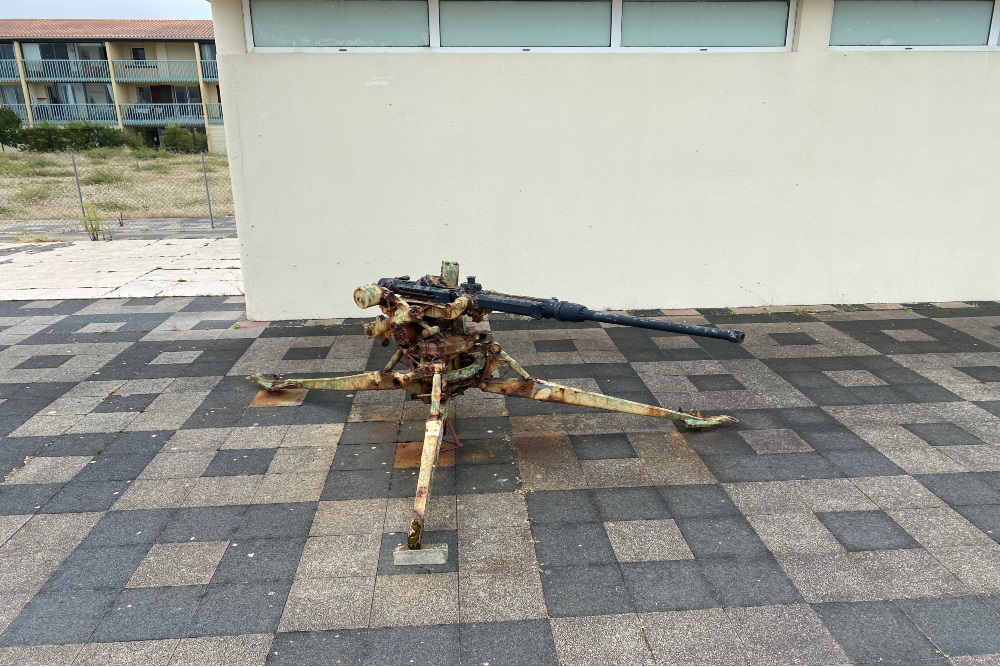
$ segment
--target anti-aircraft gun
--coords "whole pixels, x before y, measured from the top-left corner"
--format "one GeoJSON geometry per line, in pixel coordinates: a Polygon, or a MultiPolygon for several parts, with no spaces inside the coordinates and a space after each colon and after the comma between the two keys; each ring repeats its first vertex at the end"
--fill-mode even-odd
{"type": "Polygon", "coordinates": [[[248,378],[270,391],[302,388],[347,391],[404,389],[413,397],[429,404],[414,507],[407,542],[393,553],[396,564],[435,564],[447,561],[447,545],[422,545],[423,526],[432,480],[446,429],[459,444],[448,416],[449,400],[471,388],[503,395],[675,420],[690,429],[701,429],[738,422],[728,415],[704,416],[696,411],[677,411],[569,387],[534,378],[492,338],[487,318],[491,311],[568,322],[592,321],[713,338],[742,343],[745,335],[741,332],[593,310],[572,302],[510,295],[484,290],[473,276],[460,285],[458,263],[443,262],[440,276],[386,278],[356,289],[353,300],[361,308],[379,306],[384,314],[364,326],[365,335],[386,345],[395,342],[397,349],[383,370],[334,378],[292,379],[257,374],[248,378]],[[406,370],[394,370],[403,361],[406,370]]]}

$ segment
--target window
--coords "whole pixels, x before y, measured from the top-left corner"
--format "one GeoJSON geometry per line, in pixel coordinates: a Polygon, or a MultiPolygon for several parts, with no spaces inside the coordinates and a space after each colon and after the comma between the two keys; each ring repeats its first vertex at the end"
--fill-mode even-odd
{"type": "Polygon", "coordinates": [[[15,58],[13,43],[0,43],[0,60],[14,60],[15,58]]]}
{"type": "Polygon", "coordinates": [[[69,59],[68,47],[66,43],[43,43],[38,45],[41,59],[50,60],[65,60],[69,59]]]}
{"type": "Polygon", "coordinates": [[[835,0],[830,45],[838,46],[975,46],[988,44],[994,5],[993,0],[835,0]]]}
{"type": "Polygon", "coordinates": [[[610,47],[611,25],[611,0],[586,0],[578,2],[567,0],[440,0],[440,32],[441,46],[521,47],[610,47]]]}
{"type": "Polygon", "coordinates": [[[254,46],[291,47],[341,46],[384,47],[429,46],[428,4],[426,0],[249,0],[254,46]]]}
{"type": "MultiPolygon", "coordinates": [[[[270,50],[310,49],[348,51],[358,48],[413,47],[504,50],[561,49],[625,50],[656,49],[702,50],[721,49],[788,50],[796,0],[242,0],[249,15],[248,48],[270,50]]],[[[976,2],[984,0],[942,0],[948,2],[976,2]]]]}
{"type": "Polygon", "coordinates": [[[780,47],[785,46],[790,12],[789,2],[782,0],[624,0],[622,12],[621,45],[629,47],[646,46],[671,47],[780,47]]]}
{"type": "Polygon", "coordinates": [[[201,101],[200,90],[197,86],[178,86],[174,88],[175,102],[179,104],[200,104],[201,101]]]}
{"type": "Polygon", "coordinates": [[[141,47],[133,47],[131,50],[132,56],[132,60],[137,61],[145,61],[146,57],[145,48],[141,47]]]}
{"type": "Polygon", "coordinates": [[[217,59],[217,54],[216,45],[213,43],[199,43],[200,53],[201,60],[213,61],[217,59]]]}

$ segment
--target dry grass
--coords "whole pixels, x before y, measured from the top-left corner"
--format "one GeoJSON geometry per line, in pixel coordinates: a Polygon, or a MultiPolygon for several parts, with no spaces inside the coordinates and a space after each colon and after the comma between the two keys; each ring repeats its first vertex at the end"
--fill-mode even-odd
{"type": "MultiPolygon", "coordinates": [[[[169,153],[164,151],[117,149],[98,149],[79,154],[76,158],[84,201],[93,205],[103,218],[116,218],[121,214],[127,219],[145,218],[206,217],[207,211],[200,156],[169,153]]],[[[78,219],[80,207],[69,153],[48,154],[4,152],[0,154],[0,220],[19,220],[78,219]]],[[[233,215],[233,206],[228,162],[225,156],[205,155],[214,214],[233,215]]]]}

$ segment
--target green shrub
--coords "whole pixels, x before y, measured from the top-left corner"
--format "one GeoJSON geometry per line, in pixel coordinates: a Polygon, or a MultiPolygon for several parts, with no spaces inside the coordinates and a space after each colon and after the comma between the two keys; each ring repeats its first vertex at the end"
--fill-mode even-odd
{"type": "Polygon", "coordinates": [[[19,141],[19,135],[20,127],[22,122],[20,117],[10,108],[4,107],[0,109],[0,145],[16,145],[19,141]]]}
{"type": "Polygon", "coordinates": [[[192,135],[192,132],[177,125],[169,125],[164,131],[162,136],[164,145],[169,151],[190,153],[195,151],[194,139],[192,135]]]}
{"type": "Polygon", "coordinates": [[[82,151],[100,148],[125,146],[132,142],[128,134],[119,128],[87,122],[72,122],[65,125],[57,126],[42,122],[33,127],[21,128],[18,132],[18,147],[23,150],[39,152],[56,152],[69,150],[82,151]]]}

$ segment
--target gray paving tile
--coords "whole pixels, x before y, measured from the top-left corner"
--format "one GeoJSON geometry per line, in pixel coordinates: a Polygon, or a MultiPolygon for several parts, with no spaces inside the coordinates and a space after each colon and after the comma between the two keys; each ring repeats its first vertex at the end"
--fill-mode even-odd
{"type": "Polygon", "coordinates": [[[542,665],[555,665],[559,663],[550,626],[546,620],[539,619],[490,623],[462,623],[459,628],[461,656],[460,665],[521,665],[525,664],[542,665]]]}
{"type": "Polygon", "coordinates": [[[366,628],[369,624],[375,588],[375,576],[368,577],[310,578],[299,577],[293,581],[278,628],[281,632],[357,628],[366,628]]]}
{"type": "Polygon", "coordinates": [[[202,598],[189,636],[207,636],[275,633],[290,587],[290,580],[210,585],[202,598]]]}
{"type": "Polygon", "coordinates": [[[818,614],[828,629],[853,662],[863,664],[887,663],[892,664],[948,664],[948,660],[892,601],[874,601],[869,602],[846,602],[814,604],[813,608],[818,614]]]}
{"type": "Polygon", "coordinates": [[[459,591],[459,610],[460,620],[464,623],[495,622],[543,618],[548,616],[540,577],[538,573],[533,571],[525,573],[469,575],[462,573],[459,591]]]}
{"type": "Polygon", "coordinates": [[[233,540],[215,571],[211,584],[228,584],[279,581],[290,581],[294,575],[305,543],[305,538],[295,539],[286,538],[282,539],[255,539],[233,540]]]}
{"type": "Polygon", "coordinates": [[[264,664],[272,642],[272,634],[249,634],[232,636],[188,638],[180,640],[171,658],[172,664],[185,665],[257,665],[264,664]]]}
{"type": "MultiPolygon", "coordinates": [[[[546,604],[551,617],[584,616],[633,612],[634,607],[618,565],[586,565],[588,566],[554,567],[547,568],[542,571],[542,581],[546,604]]],[[[632,564],[638,567],[645,564],[632,564]]]]}
{"type": "Polygon", "coordinates": [[[112,590],[124,587],[149,550],[149,544],[134,544],[122,546],[79,547],[67,558],[52,577],[47,581],[43,590],[47,592],[89,590],[93,589],[112,590]]]}
{"type": "Polygon", "coordinates": [[[696,610],[641,614],[641,621],[656,663],[670,665],[741,665],[750,664],[746,646],[741,642],[732,621],[722,609],[700,609],[696,610]]]}
{"type": "Polygon", "coordinates": [[[1000,653],[1000,614],[983,601],[973,596],[941,599],[900,600],[897,604],[909,618],[940,650],[949,655],[970,655],[1000,653]]]}
{"type": "Polygon", "coordinates": [[[452,665],[459,664],[461,652],[460,646],[459,629],[458,625],[439,625],[422,628],[396,627],[370,629],[368,635],[368,646],[363,664],[370,665],[403,664],[411,661],[416,664],[437,665],[452,665]]]}
{"type": "Polygon", "coordinates": [[[109,610],[118,593],[117,590],[80,590],[42,592],[37,594],[11,623],[0,637],[0,646],[41,645],[83,643],[87,641],[100,621],[109,610]]]}
{"type": "Polygon", "coordinates": [[[573,523],[571,524],[541,524],[533,527],[532,531],[539,565],[543,567],[615,563],[615,552],[601,523],[573,523]]]}
{"type": "Polygon", "coordinates": [[[95,643],[88,643],[78,654],[75,663],[79,665],[169,665],[179,642],[176,638],[166,640],[150,640],[119,642],[95,643]]]}
{"type": "Polygon", "coordinates": [[[709,581],[705,577],[699,563],[694,561],[622,563],[620,568],[636,611],[642,612],[652,612],[710,608],[720,606],[716,595],[709,581]]]}
{"type": "Polygon", "coordinates": [[[918,548],[919,544],[888,515],[880,511],[842,512],[817,512],[817,517],[848,551],[863,551],[918,548]]]}
{"type": "Polygon", "coordinates": [[[634,614],[619,614],[580,617],[554,618],[550,620],[552,636],[560,664],[612,665],[634,665],[649,664],[652,660],[652,655],[646,641],[638,617],[634,614]]]}
{"type": "Polygon", "coordinates": [[[662,520],[605,522],[604,527],[618,562],[637,562],[693,559],[694,556],[677,526],[675,521],[668,519],[662,520]]]}
{"type": "Polygon", "coordinates": [[[712,587],[716,597],[723,606],[757,606],[801,603],[802,598],[795,586],[771,555],[761,557],[745,558],[705,558],[698,561],[702,574],[712,587]]]}
{"type": "MultiPolygon", "coordinates": [[[[975,589],[963,578],[968,573],[969,578],[982,577],[981,565],[974,565],[968,554],[957,548],[953,564],[936,551],[934,556],[922,550],[883,551],[830,554],[777,556],[779,563],[807,602],[859,601],[964,595],[975,589]]],[[[981,555],[985,559],[990,555],[985,553],[981,555]]]]}
{"type": "Polygon", "coordinates": [[[196,542],[161,544],[153,545],[127,584],[128,588],[203,585],[210,582],[220,561],[228,548],[228,542],[196,542]]]}
{"type": "Polygon", "coordinates": [[[754,664],[851,664],[847,656],[831,635],[815,612],[806,604],[746,607],[728,607],[726,611],[740,639],[748,651],[749,663],[754,664]]]}
{"type": "MultiPolygon", "coordinates": [[[[274,636],[266,661],[267,665],[327,665],[333,664],[362,665],[368,647],[370,630],[347,630],[280,633],[274,636]]],[[[197,661],[192,664],[203,664],[197,661]]]]}
{"type": "Polygon", "coordinates": [[[768,550],[746,519],[741,516],[725,516],[721,517],[691,518],[679,518],[676,522],[688,545],[696,558],[711,557],[746,557],[767,555],[768,550]]]}
{"type": "Polygon", "coordinates": [[[424,574],[377,576],[374,599],[371,609],[371,627],[394,627],[399,626],[457,624],[459,615],[459,584],[457,572],[424,574]],[[399,604],[399,600],[404,598],[421,599],[421,609],[419,614],[414,614],[412,609],[407,606],[399,604]]]}
{"type": "Polygon", "coordinates": [[[97,642],[118,642],[186,637],[191,629],[195,613],[206,586],[167,586],[154,588],[130,589],[122,591],[113,604],[110,613],[99,623],[90,640],[97,642]]]}

